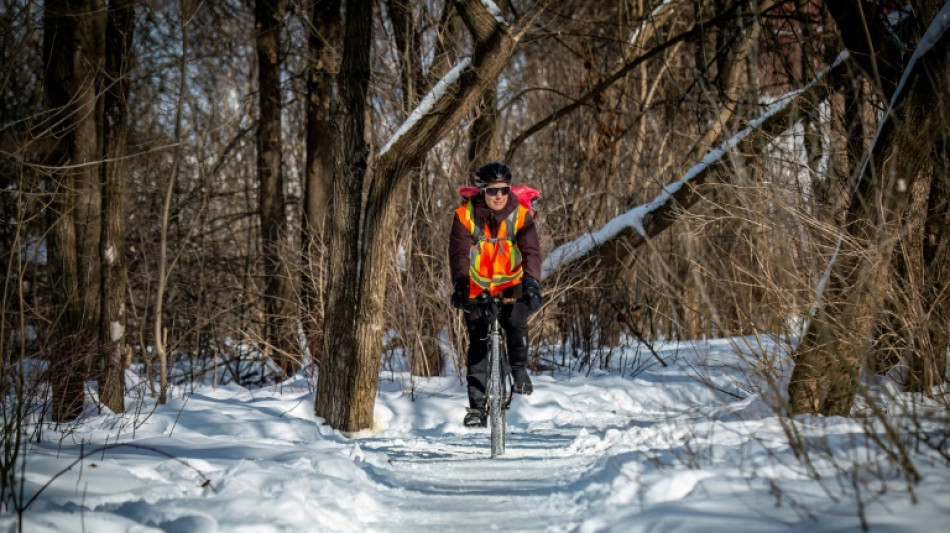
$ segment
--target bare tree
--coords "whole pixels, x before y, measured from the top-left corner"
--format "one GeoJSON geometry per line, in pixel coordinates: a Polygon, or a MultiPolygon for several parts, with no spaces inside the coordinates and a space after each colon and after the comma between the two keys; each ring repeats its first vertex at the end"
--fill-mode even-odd
{"type": "Polygon", "coordinates": [[[367,379],[368,369],[358,372],[355,348],[356,343],[354,318],[358,311],[358,278],[352,275],[359,260],[360,216],[362,185],[369,169],[370,148],[366,138],[366,99],[370,77],[370,52],[372,26],[365,23],[373,17],[372,1],[356,0],[346,4],[342,61],[338,79],[339,103],[337,121],[341,134],[337,149],[329,227],[330,234],[327,285],[327,308],[324,324],[324,344],[315,403],[316,414],[325,418],[327,423],[336,428],[351,431],[370,427],[372,423],[371,406],[368,418],[364,404],[374,402],[375,392],[372,379],[367,379]],[[341,349],[349,349],[348,354],[341,353],[341,349]]]}
{"type": "Polygon", "coordinates": [[[315,359],[319,359],[322,346],[320,324],[316,322],[316,317],[323,317],[323,312],[320,295],[320,276],[324,260],[322,256],[325,220],[328,212],[338,134],[332,121],[331,106],[335,89],[334,78],[337,69],[341,46],[342,20],[340,0],[315,0],[312,5],[311,21],[308,27],[307,84],[307,111],[306,170],[303,202],[302,261],[304,274],[302,284],[304,322],[310,348],[315,359]]]}
{"type": "Polygon", "coordinates": [[[258,195],[261,223],[261,232],[265,282],[264,299],[265,340],[275,361],[286,375],[292,375],[302,364],[296,339],[295,303],[292,299],[292,269],[287,269],[287,218],[285,210],[282,158],[281,114],[282,104],[280,75],[281,65],[280,33],[287,3],[283,0],[256,0],[256,12],[259,101],[258,146],[258,195]]]}
{"type": "Polygon", "coordinates": [[[918,341],[909,354],[909,371],[905,385],[908,390],[930,393],[946,381],[947,353],[950,337],[946,325],[950,320],[950,297],[947,293],[950,270],[950,172],[948,168],[950,153],[946,137],[938,139],[933,161],[933,169],[923,229],[921,233],[922,244],[921,249],[923,270],[920,291],[920,329],[914,339],[918,341]]]}
{"type": "Polygon", "coordinates": [[[96,338],[88,332],[97,330],[99,312],[100,164],[101,149],[98,118],[100,101],[97,97],[104,60],[105,10],[102,0],[88,0],[81,2],[53,1],[44,3],[44,39],[45,85],[51,112],[49,131],[57,143],[48,161],[53,177],[53,207],[49,212],[51,228],[49,246],[54,298],[62,312],[56,319],[57,342],[55,359],[50,370],[50,379],[53,386],[53,415],[55,420],[67,420],[78,416],[83,407],[83,385],[90,357],[96,350],[96,338]]]}
{"type": "Polygon", "coordinates": [[[174,143],[171,166],[160,206],[160,230],[157,281],[155,285],[155,292],[153,316],[153,345],[159,361],[159,403],[163,404],[167,402],[168,382],[168,335],[164,320],[164,307],[170,274],[174,269],[178,256],[169,261],[169,240],[168,236],[174,192],[177,186],[183,157],[182,135],[185,93],[187,85],[187,74],[189,46],[189,34],[188,27],[194,12],[194,6],[187,0],[179,0],[179,26],[181,33],[181,56],[178,63],[179,73],[173,128],[173,137],[174,143]]]}
{"type": "MultiPolygon", "coordinates": [[[[507,3],[497,18],[478,0],[425,3],[311,0],[301,7],[283,0],[159,3],[89,1],[48,3],[44,76],[53,112],[30,120],[48,119],[56,150],[45,160],[52,172],[50,254],[53,276],[51,330],[78,362],[102,349],[102,402],[121,410],[121,349],[130,340],[142,361],[185,357],[246,384],[271,381],[278,372],[243,341],[263,341],[284,374],[300,369],[293,291],[302,262],[303,328],[320,370],[315,410],[333,426],[353,431],[370,426],[384,330],[398,332],[388,351],[404,354],[413,375],[438,375],[442,365],[439,338],[459,323],[447,304],[442,244],[446,212],[475,165],[500,157],[517,169],[517,179],[544,191],[536,217],[550,255],[547,272],[583,259],[582,275],[549,277],[544,286],[553,296],[535,320],[542,340],[569,340],[583,365],[623,341],[623,331],[645,339],[750,332],[763,324],[754,317],[763,300],[783,302],[767,312],[769,325],[805,314],[838,234],[844,239],[835,269],[849,262],[881,296],[845,289],[855,274],[835,270],[813,327],[854,334],[841,350],[807,339],[802,350],[819,343],[814,361],[803,355],[794,386],[797,409],[825,411],[833,386],[808,368],[832,368],[848,384],[862,372],[906,369],[906,388],[926,391],[941,381],[947,343],[946,228],[947,180],[941,145],[910,147],[898,125],[886,126],[869,170],[856,179],[881,103],[894,95],[912,49],[940,2],[913,1],[913,15],[894,23],[880,3],[863,0],[788,3],[769,0],[560,2],[522,39],[536,8],[533,1],[507,3]],[[878,216],[867,207],[891,199],[887,142],[919,157],[906,202],[894,195],[893,212],[878,216]],[[119,15],[133,4],[152,29],[136,33],[135,56],[146,67],[124,74],[133,29],[119,15]],[[784,223],[795,236],[789,243],[769,241],[784,223]],[[123,292],[131,335],[119,338],[123,292]],[[809,84],[839,56],[842,41],[852,55],[809,84]],[[867,309],[865,317],[839,318],[853,308],[867,309]],[[769,100],[781,96],[788,105],[768,111],[769,100]],[[846,353],[844,366],[829,365],[827,358],[846,353]],[[856,26],[844,24],[856,12],[864,13],[856,26]],[[122,228],[123,197],[131,208],[122,228]],[[126,132],[119,116],[129,106],[126,132]],[[759,265],[780,256],[788,263],[759,265]],[[127,158],[123,142],[139,155],[127,158]]],[[[70,386],[58,383],[55,397],[81,399],[82,375],[53,366],[56,379],[77,375],[70,386]]],[[[6,116],[24,101],[5,88],[0,113],[6,116]]]]}
{"type": "MultiPolygon", "coordinates": [[[[436,230],[425,215],[431,195],[432,187],[426,179],[422,179],[423,164],[417,166],[409,170],[406,178],[408,191],[408,206],[405,214],[411,222],[409,231],[397,233],[410,237],[399,242],[410,259],[403,272],[397,274],[398,286],[405,289],[408,303],[415,311],[401,317],[404,323],[402,339],[411,374],[415,376],[439,376],[442,370],[442,356],[439,346],[439,336],[442,324],[437,317],[437,306],[433,300],[439,295],[428,288],[432,286],[431,258],[439,251],[433,248],[432,232],[436,230]]],[[[407,115],[418,105],[425,82],[422,64],[423,53],[422,38],[416,24],[412,4],[403,0],[389,0],[387,5],[394,36],[397,62],[400,74],[401,107],[407,115]]],[[[446,39],[442,39],[433,55],[442,55],[446,39]]],[[[446,3],[444,9],[449,12],[455,11],[451,3],[446,3]]],[[[438,30],[447,31],[446,27],[438,30]]]]}
{"type": "Polygon", "coordinates": [[[104,113],[103,120],[102,193],[102,222],[100,243],[101,279],[99,340],[102,352],[100,386],[100,401],[114,412],[124,412],[124,372],[127,282],[126,277],[126,193],[125,182],[127,178],[125,161],[127,105],[132,44],[135,18],[134,0],[110,0],[106,27],[104,113]]]}

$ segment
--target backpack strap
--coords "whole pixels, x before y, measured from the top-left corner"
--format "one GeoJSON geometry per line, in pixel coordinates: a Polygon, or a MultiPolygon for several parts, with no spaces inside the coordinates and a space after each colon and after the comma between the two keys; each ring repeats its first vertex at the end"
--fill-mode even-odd
{"type": "Polygon", "coordinates": [[[477,222],[473,202],[469,201],[466,209],[470,223],[470,231],[473,245],[477,245],[480,241],[484,239],[484,230],[477,222]]]}
{"type": "Polygon", "coordinates": [[[518,230],[517,223],[519,213],[523,206],[519,205],[515,210],[513,210],[505,220],[506,234],[509,240],[514,241],[518,230]]]}
{"type": "Polygon", "coordinates": [[[504,219],[506,237],[502,239],[496,237],[492,238],[486,238],[484,228],[478,224],[475,215],[474,204],[470,201],[467,206],[466,211],[468,219],[470,222],[470,228],[473,245],[477,245],[481,241],[486,241],[496,243],[502,240],[508,240],[514,242],[519,228],[519,221],[522,225],[528,209],[520,205],[504,219]]]}

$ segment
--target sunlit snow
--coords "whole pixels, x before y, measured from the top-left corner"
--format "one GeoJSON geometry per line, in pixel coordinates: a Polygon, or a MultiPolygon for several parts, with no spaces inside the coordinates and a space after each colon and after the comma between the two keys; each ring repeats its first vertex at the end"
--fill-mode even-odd
{"type": "MultiPolygon", "coordinates": [[[[611,368],[579,372],[570,356],[547,346],[542,361],[564,363],[560,370],[534,374],[535,394],[516,398],[508,415],[509,437],[507,455],[490,460],[488,430],[462,427],[466,393],[457,375],[423,379],[384,370],[376,403],[376,430],[364,438],[348,439],[313,416],[312,378],[302,372],[296,379],[263,389],[201,385],[192,394],[175,388],[167,405],[155,406],[137,372],[129,371],[128,415],[88,412],[77,426],[47,429],[26,460],[24,498],[32,501],[23,516],[23,530],[36,533],[87,532],[222,532],[617,531],[693,531],[707,533],[746,531],[859,531],[857,496],[850,483],[859,481],[863,508],[872,531],[938,531],[950,512],[950,470],[935,453],[919,450],[912,457],[923,478],[915,488],[919,502],[913,506],[898,472],[865,435],[862,419],[803,417],[796,427],[816,448],[811,462],[821,481],[796,459],[787,442],[782,422],[759,394],[754,369],[765,360],[783,365],[781,345],[757,338],[655,344],[656,354],[670,366],[662,367],[645,347],[634,343],[613,352],[611,368]]],[[[0,515],[0,531],[16,531],[17,517],[10,513],[0,515]]],[[[890,417],[901,421],[900,408],[892,401],[890,417]]]]}

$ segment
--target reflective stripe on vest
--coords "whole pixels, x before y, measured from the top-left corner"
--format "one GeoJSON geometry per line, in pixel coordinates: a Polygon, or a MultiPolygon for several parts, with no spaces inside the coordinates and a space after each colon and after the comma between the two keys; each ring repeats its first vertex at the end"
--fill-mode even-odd
{"type": "Polygon", "coordinates": [[[470,298],[474,298],[487,289],[493,296],[499,294],[505,289],[519,284],[523,276],[521,254],[515,240],[518,231],[524,226],[528,210],[520,204],[510,215],[500,222],[497,235],[492,238],[487,221],[484,227],[477,227],[473,203],[469,202],[457,209],[456,213],[460,221],[473,237],[470,252],[470,298]]]}

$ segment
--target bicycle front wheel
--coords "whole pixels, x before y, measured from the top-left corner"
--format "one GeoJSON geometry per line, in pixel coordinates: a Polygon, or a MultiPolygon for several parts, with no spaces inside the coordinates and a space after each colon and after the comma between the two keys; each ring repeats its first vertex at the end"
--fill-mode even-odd
{"type": "Polygon", "coordinates": [[[490,337],[490,355],[489,404],[489,417],[491,440],[491,458],[505,454],[505,429],[506,418],[505,399],[507,394],[501,358],[501,334],[496,331],[490,337]]]}

